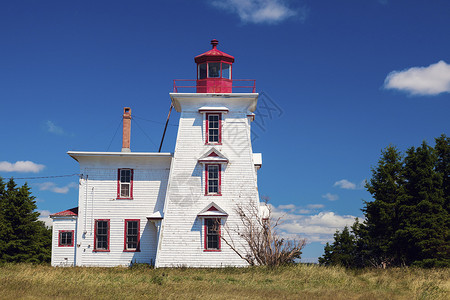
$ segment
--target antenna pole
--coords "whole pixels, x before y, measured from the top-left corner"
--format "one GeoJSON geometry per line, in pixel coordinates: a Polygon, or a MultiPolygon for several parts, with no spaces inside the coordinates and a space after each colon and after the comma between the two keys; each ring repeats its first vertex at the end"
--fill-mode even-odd
{"type": "Polygon", "coordinates": [[[160,146],[158,152],[161,152],[161,150],[163,143],[165,135],[169,120],[172,108],[173,108],[173,104],[171,104],[167,118],[164,130],[161,141],[160,146]]]}

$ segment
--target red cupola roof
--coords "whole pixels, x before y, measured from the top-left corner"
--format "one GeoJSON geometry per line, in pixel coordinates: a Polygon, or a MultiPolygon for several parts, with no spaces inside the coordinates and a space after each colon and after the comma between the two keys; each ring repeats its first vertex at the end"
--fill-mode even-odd
{"type": "Polygon", "coordinates": [[[195,61],[197,64],[202,63],[209,61],[222,61],[232,63],[234,63],[234,57],[217,49],[218,41],[219,40],[214,39],[211,41],[212,49],[206,52],[195,57],[195,61]]]}

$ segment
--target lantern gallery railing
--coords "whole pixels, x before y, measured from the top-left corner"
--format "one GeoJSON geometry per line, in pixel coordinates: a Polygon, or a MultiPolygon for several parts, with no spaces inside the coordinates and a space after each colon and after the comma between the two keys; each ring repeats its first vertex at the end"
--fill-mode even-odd
{"type": "Polygon", "coordinates": [[[197,80],[193,79],[177,79],[173,80],[173,85],[174,93],[183,92],[192,92],[193,90],[198,93],[231,93],[233,89],[237,89],[241,92],[247,92],[256,93],[256,80],[252,79],[221,79],[213,80],[210,78],[206,79],[201,79],[197,80]]]}

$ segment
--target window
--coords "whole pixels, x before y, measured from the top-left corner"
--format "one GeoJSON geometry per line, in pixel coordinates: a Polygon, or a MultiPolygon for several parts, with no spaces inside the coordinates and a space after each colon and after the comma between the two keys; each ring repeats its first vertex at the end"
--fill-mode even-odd
{"type": "Polygon", "coordinates": [[[74,231],[67,231],[61,230],[59,231],[58,246],[61,247],[73,247],[74,243],[74,231]]]}
{"type": "Polygon", "coordinates": [[[207,64],[205,63],[198,65],[198,79],[205,79],[207,76],[207,64]]]}
{"type": "Polygon", "coordinates": [[[227,79],[231,79],[231,64],[222,63],[222,78],[227,79]]]}
{"type": "Polygon", "coordinates": [[[211,78],[219,78],[220,76],[220,63],[208,63],[208,77],[211,78]]]}
{"type": "Polygon", "coordinates": [[[220,218],[205,218],[204,221],[204,230],[205,234],[204,250],[207,251],[219,251],[220,249],[221,244],[220,239],[220,233],[221,227],[220,229],[221,222],[220,218]]]}
{"type": "Polygon", "coordinates": [[[109,250],[109,239],[110,225],[110,221],[108,220],[95,220],[94,244],[94,251],[98,251],[99,252],[103,251],[108,252],[109,250]]]}
{"type": "Polygon", "coordinates": [[[221,144],[221,114],[206,114],[206,143],[209,144],[221,144]]]}
{"type": "Polygon", "coordinates": [[[205,167],[205,178],[206,188],[205,195],[221,195],[221,165],[219,164],[206,164],[205,167]]]}
{"type": "Polygon", "coordinates": [[[132,252],[136,252],[140,251],[139,247],[140,237],[140,220],[125,220],[125,225],[124,246],[124,251],[132,252]]]}
{"type": "Polygon", "coordinates": [[[117,198],[122,199],[132,199],[133,197],[133,170],[131,169],[119,169],[118,172],[118,181],[117,194],[117,198]]]}

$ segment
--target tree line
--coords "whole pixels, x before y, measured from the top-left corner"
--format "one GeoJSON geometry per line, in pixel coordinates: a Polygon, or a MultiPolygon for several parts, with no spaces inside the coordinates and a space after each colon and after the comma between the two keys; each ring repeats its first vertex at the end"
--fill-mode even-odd
{"type": "Polygon", "coordinates": [[[31,195],[30,189],[26,183],[22,186],[18,187],[12,177],[6,184],[0,176],[0,263],[13,262],[26,262],[37,263],[50,262],[51,256],[51,242],[52,234],[51,229],[47,228],[43,222],[38,220],[40,214],[36,211],[37,207],[34,201],[35,197],[31,195]]]}
{"type": "Polygon", "coordinates": [[[411,147],[404,154],[395,147],[391,145],[384,149],[376,167],[372,168],[372,176],[365,186],[374,199],[370,201],[365,201],[363,209],[364,219],[361,223],[357,218],[353,225],[335,233],[333,243],[327,243],[324,249],[324,255],[318,260],[321,265],[340,265],[348,267],[364,267],[373,266],[377,267],[400,266],[443,267],[450,265],[450,138],[443,134],[435,139],[436,143],[433,148],[424,142],[417,148],[411,147]]]}

